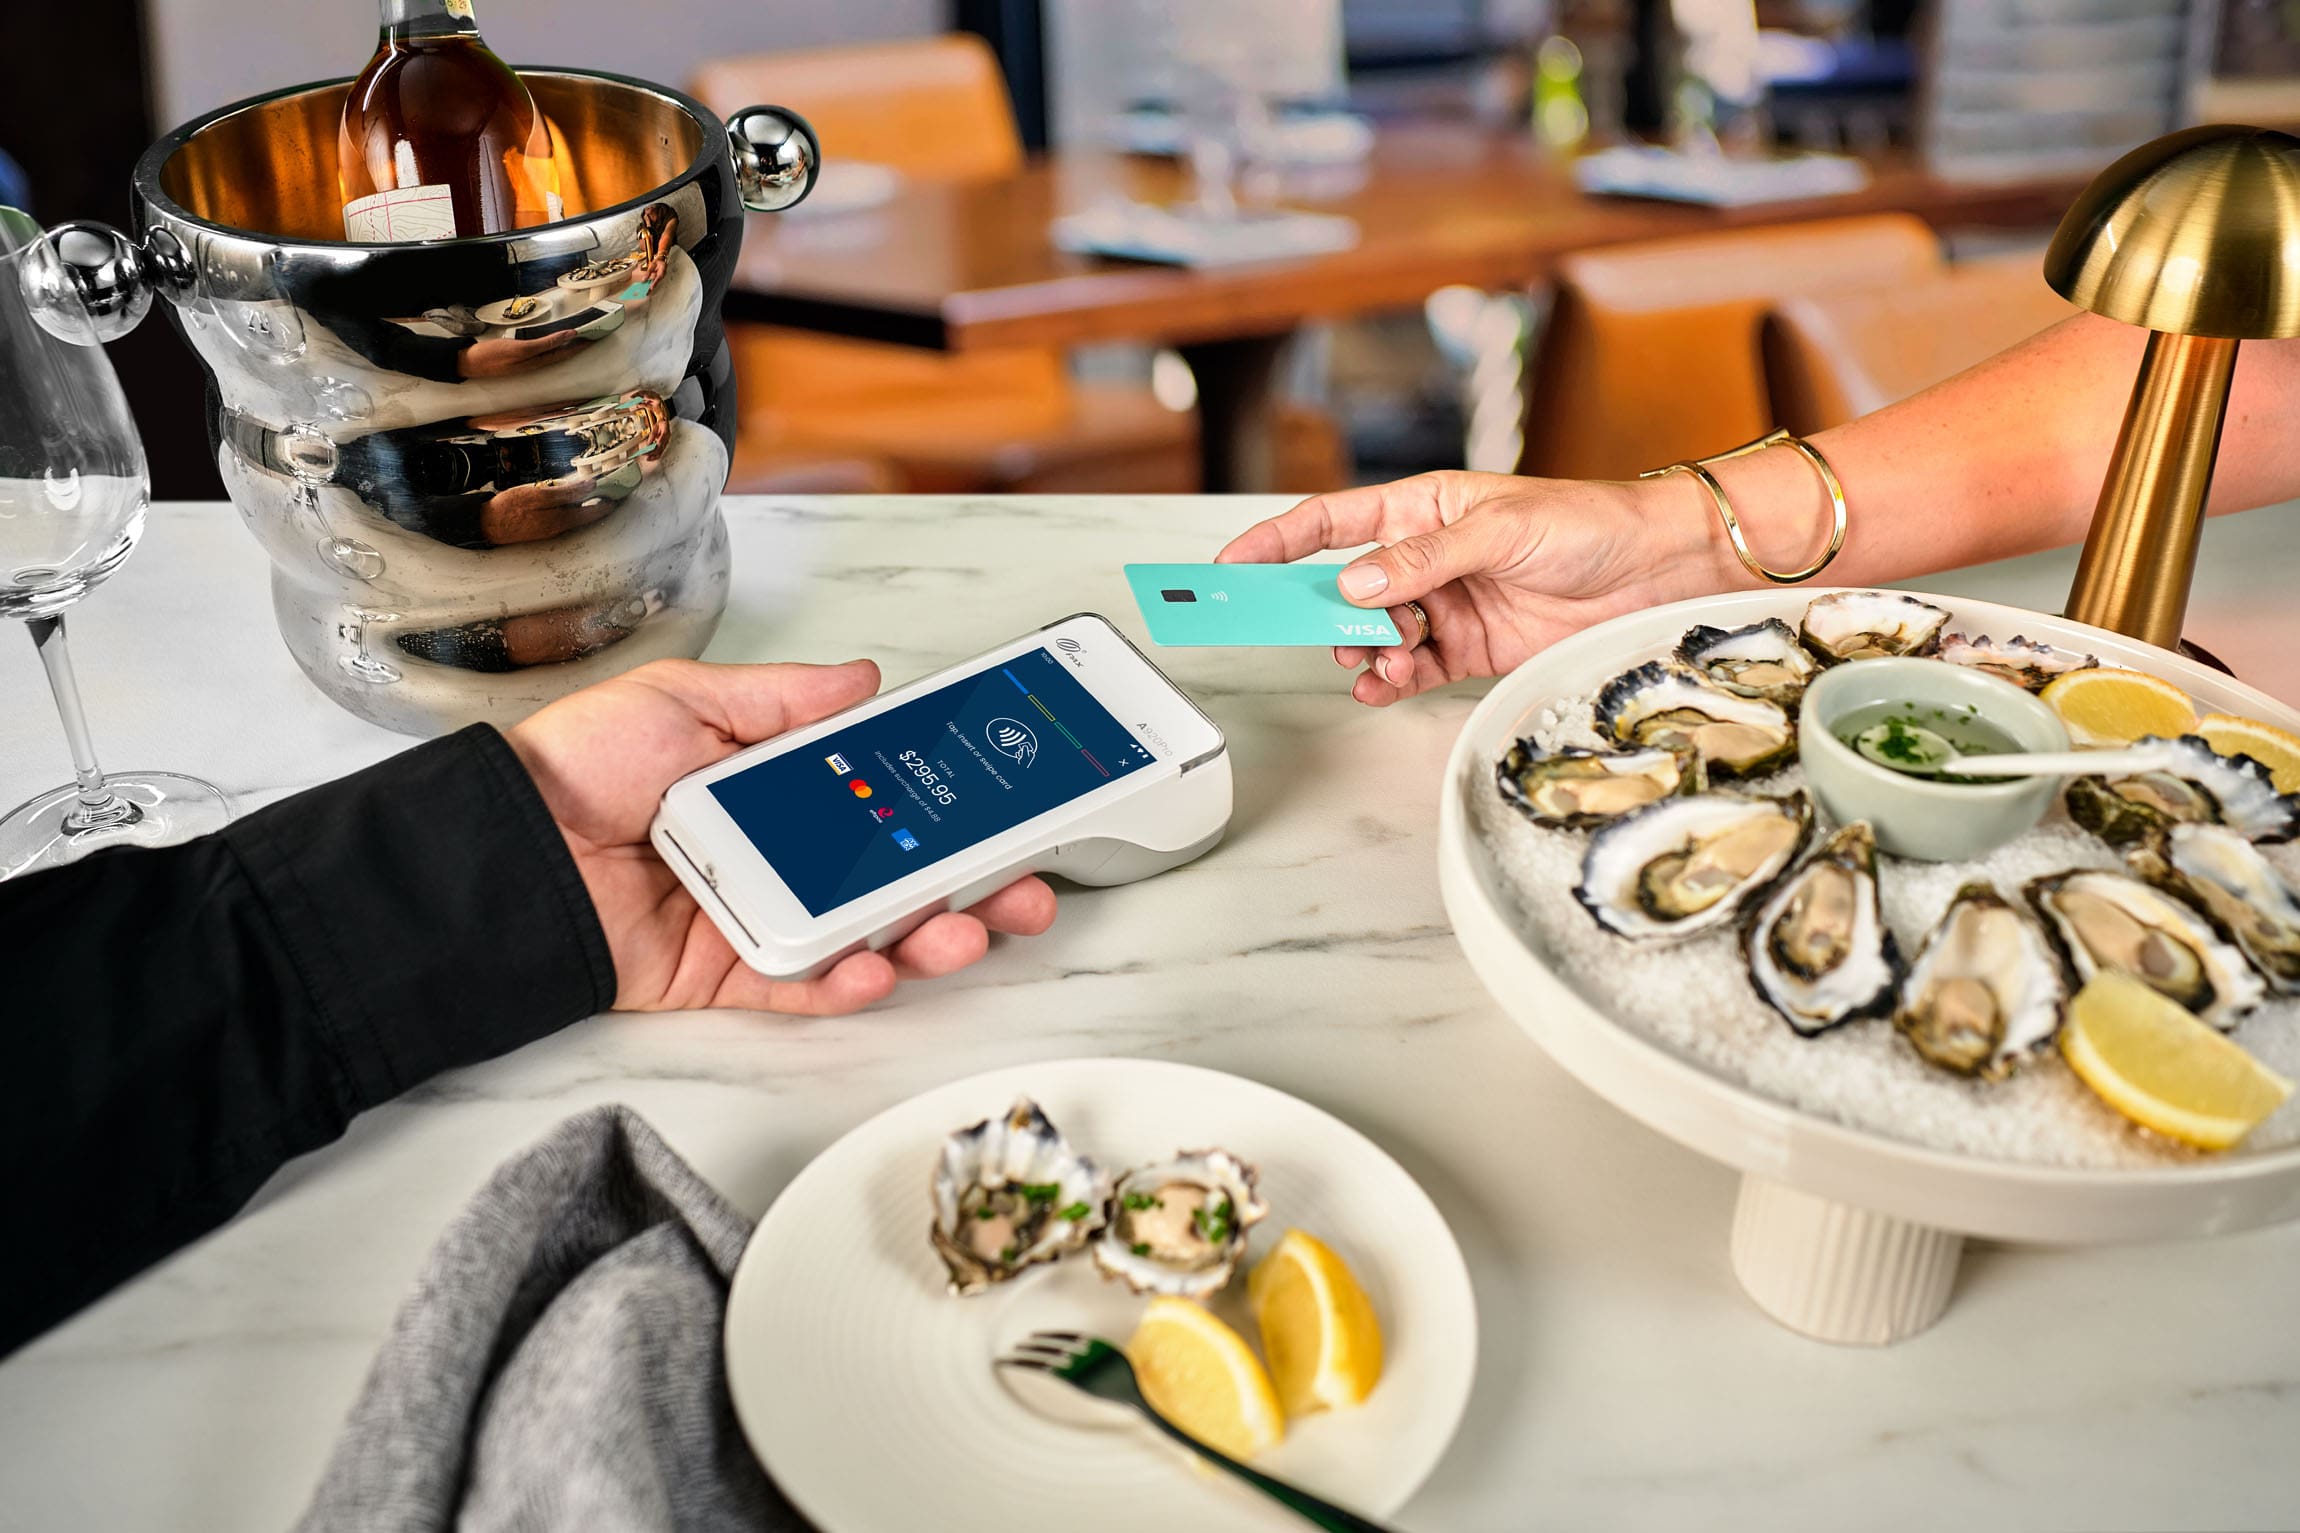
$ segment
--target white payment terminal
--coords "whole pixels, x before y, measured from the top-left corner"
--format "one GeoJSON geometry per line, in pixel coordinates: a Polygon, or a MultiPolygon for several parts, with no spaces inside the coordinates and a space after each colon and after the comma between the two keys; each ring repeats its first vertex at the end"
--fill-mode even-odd
{"type": "Polygon", "coordinates": [[[672,785],[650,830],[654,847],[749,966],[776,978],[814,977],[852,951],[887,947],[939,911],[966,907],[1028,872],[1047,872],[1088,886],[1127,883],[1190,861],[1219,842],[1232,810],[1231,770],[1221,729],[1102,616],[1082,613],[733,756],[672,785]]]}

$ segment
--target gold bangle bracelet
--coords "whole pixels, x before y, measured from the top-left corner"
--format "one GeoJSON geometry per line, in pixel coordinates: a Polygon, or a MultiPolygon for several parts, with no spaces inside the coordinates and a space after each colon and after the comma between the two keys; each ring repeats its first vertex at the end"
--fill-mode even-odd
{"type": "Polygon", "coordinates": [[[1738,561],[1752,574],[1774,584],[1795,584],[1811,579],[1830,564],[1843,547],[1848,525],[1848,510],[1841,483],[1822,454],[1808,442],[1783,428],[1730,450],[1696,459],[1688,459],[1639,474],[1640,479],[1662,478],[1679,473],[1691,474],[1700,482],[1712,500],[1738,561]],[[1762,564],[1750,550],[1743,529],[1724,489],[1707,465],[1743,457],[1778,445],[1787,445],[1803,456],[1817,472],[1832,504],[1833,524],[1826,548],[1809,566],[1793,571],[1777,571],[1762,564]]]}

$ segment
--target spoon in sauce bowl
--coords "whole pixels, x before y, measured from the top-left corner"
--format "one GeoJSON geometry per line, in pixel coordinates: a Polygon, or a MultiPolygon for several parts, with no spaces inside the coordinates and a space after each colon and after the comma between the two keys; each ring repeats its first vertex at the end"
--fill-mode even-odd
{"type": "Polygon", "coordinates": [[[1846,742],[1865,759],[1911,776],[1986,779],[2046,776],[2123,775],[2170,769],[2180,760],[2171,741],[2150,741],[2126,748],[2055,752],[1962,753],[1944,734],[1909,720],[1897,719],[1861,730],[1846,742]]]}

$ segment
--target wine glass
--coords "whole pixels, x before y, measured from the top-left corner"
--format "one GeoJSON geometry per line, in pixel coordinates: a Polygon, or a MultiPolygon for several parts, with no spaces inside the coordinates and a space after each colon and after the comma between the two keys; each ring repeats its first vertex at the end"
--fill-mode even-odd
{"type": "Polygon", "coordinates": [[[148,475],[138,432],[91,321],[48,313],[48,321],[75,333],[63,340],[37,323],[24,295],[23,269],[44,238],[35,220],[13,208],[0,208],[0,616],[26,622],[45,668],[76,769],[76,782],[35,796],[0,818],[0,879],[64,863],[109,845],[166,845],[220,828],[231,816],[222,792],[195,778],[161,771],[106,775],[97,763],[67,654],[63,613],[124,561],[142,532],[148,496],[148,475]]]}
{"type": "Polygon", "coordinates": [[[1274,163],[1274,127],[1270,100],[1256,78],[1261,61],[1254,54],[1251,37],[1214,12],[1226,9],[1231,0],[1169,0],[1164,19],[1169,29],[1168,84],[1180,122],[1185,159],[1190,173],[1194,215],[1214,223],[1236,222],[1242,215],[1241,202],[1261,199],[1271,189],[1260,184],[1274,163]]]}
{"type": "Polygon", "coordinates": [[[1182,92],[1182,116],[1195,213],[1218,224],[1237,221],[1241,215],[1241,180],[1267,155],[1272,129],[1268,102],[1261,92],[1238,80],[1235,71],[1218,65],[1197,64],[1185,68],[1182,92]]]}

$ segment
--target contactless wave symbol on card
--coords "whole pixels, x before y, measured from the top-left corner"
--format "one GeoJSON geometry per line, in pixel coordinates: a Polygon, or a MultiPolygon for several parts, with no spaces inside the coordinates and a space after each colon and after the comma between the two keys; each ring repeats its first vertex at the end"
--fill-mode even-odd
{"type": "Polygon", "coordinates": [[[1030,766],[1038,752],[1038,741],[1034,733],[1027,725],[1009,717],[997,717],[989,721],[985,728],[985,737],[992,748],[1023,766],[1030,766]]]}

